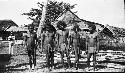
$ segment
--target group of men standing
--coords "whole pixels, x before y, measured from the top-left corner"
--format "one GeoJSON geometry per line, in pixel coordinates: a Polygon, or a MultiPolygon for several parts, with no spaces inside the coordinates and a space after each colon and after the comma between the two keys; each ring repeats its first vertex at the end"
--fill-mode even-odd
{"type": "MultiPolygon", "coordinates": [[[[90,65],[90,59],[93,54],[94,60],[93,60],[95,64],[96,59],[95,53],[96,53],[98,49],[98,33],[96,31],[96,26],[92,25],[93,26],[89,26],[88,35],[85,36],[87,37],[83,39],[86,39],[86,44],[84,44],[80,43],[80,38],[81,40],[79,32],[81,31],[78,25],[76,24],[73,25],[73,29],[70,31],[73,31],[73,33],[69,33],[71,32],[67,29],[66,30],[67,24],[63,21],[58,21],[56,29],[53,25],[52,25],[49,23],[45,24],[43,27],[41,31],[42,31],[41,36],[41,49],[45,49],[47,61],[47,67],[52,68],[54,67],[54,52],[60,52],[61,56],[61,61],[64,68],[64,53],[66,53],[68,65],[68,67],[71,67],[70,54],[70,46],[72,46],[73,51],[74,49],[75,55],[75,61],[73,66],[76,68],[78,68],[78,64],[77,66],[80,56],[80,49],[82,49],[78,46],[82,45],[86,45],[87,59],[88,59],[87,61],[87,65],[90,66],[89,63],[90,65]]],[[[27,49],[31,51],[27,51],[29,56],[31,55],[35,55],[34,54],[32,51],[35,51],[32,49],[37,48],[33,46],[36,46],[31,44],[36,44],[32,42],[36,42],[33,39],[37,39],[38,42],[38,38],[36,38],[36,34],[28,38],[32,38],[27,43],[27,49]]],[[[34,59],[36,60],[36,58],[32,58],[34,59]]],[[[35,63],[36,66],[36,61],[35,63]]],[[[31,63],[31,60],[30,61],[31,63]]]]}

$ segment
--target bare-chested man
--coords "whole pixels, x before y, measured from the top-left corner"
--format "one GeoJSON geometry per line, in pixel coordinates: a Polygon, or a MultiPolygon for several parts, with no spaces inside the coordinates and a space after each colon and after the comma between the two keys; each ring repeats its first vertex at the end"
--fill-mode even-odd
{"type": "Polygon", "coordinates": [[[58,21],[57,26],[58,30],[57,31],[57,35],[56,36],[58,41],[57,42],[58,46],[57,51],[59,51],[61,55],[61,59],[63,66],[64,69],[64,58],[63,60],[64,56],[65,51],[66,53],[67,59],[69,67],[70,67],[70,62],[71,64],[69,54],[68,44],[68,40],[66,39],[68,39],[69,31],[65,29],[67,25],[66,24],[64,21],[58,21]]]}
{"type": "Polygon", "coordinates": [[[25,44],[24,45],[25,45],[25,48],[26,48],[29,58],[30,68],[34,69],[36,65],[36,50],[37,48],[36,45],[37,45],[37,36],[36,33],[34,32],[34,26],[29,26],[28,30],[29,29],[29,31],[30,33],[28,35],[24,36],[24,41],[25,41],[25,44]],[[28,36],[29,35],[29,36],[28,36]]]}
{"type": "Polygon", "coordinates": [[[73,31],[70,36],[71,36],[72,42],[73,50],[75,53],[75,61],[73,67],[74,65],[74,68],[78,69],[78,65],[77,67],[79,60],[80,50],[79,46],[80,48],[80,34],[79,33],[80,29],[78,25],[76,24],[74,24],[74,26],[72,30],[73,31]]]}
{"type": "Polygon", "coordinates": [[[91,27],[90,25],[90,30],[89,31],[86,39],[87,43],[87,65],[90,66],[90,59],[93,54],[93,64],[95,68],[96,57],[96,54],[98,50],[98,45],[99,47],[98,42],[99,44],[98,37],[98,32],[96,32],[96,26],[92,25],[91,27]]]}
{"type": "Polygon", "coordinates": [[[50,24],[46,24],[43,29],[43,32],[41,36],[42,45],[41,43],[42,47],[42,50],[44,48],[46,53],[47,65],[48,68],[50,68],[54,67],[54,42],[56,30],[54,26],[50,24]]]}

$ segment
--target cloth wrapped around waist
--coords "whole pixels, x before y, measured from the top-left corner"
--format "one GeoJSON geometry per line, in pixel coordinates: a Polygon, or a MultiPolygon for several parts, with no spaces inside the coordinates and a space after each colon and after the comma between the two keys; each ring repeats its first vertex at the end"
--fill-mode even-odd
{"type": "Polygon", "coordinates": [[[63,42],[59,44],[57,50],[60,51],[64,51],[66,48],[66,43],[63,43],[63,42]]]}
{"type": "Polygon", "coordinates": [[[52,47],[54,47],[54,41],[45,41],[43,45],[44,49],[49,45],[52,47]]]}
{"type": "Polygon", "coordinates": [[[36,44],[28,44],[24,47],[28,50],[31,50],[36,49],[36,44]]]}
{"type": "Polygon", "coordinates": [[[88,53],[95,53],[96,51],[96,47],[88,47],[88,53]]]}

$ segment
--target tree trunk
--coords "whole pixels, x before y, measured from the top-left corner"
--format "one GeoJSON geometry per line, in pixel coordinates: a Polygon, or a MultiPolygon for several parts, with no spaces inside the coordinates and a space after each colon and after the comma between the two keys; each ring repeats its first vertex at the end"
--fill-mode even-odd
{"type": "Polygon", "coordinates": [[[44,4],[43,9],[40,22],[37,32],[37,38],[39,38],[41,33],[42,27],[45,23],[44,23],[46,16],[47,9],[47,5],[49,1],[50,0],[46,0],[45,2],[45,6],[44,4]]]}

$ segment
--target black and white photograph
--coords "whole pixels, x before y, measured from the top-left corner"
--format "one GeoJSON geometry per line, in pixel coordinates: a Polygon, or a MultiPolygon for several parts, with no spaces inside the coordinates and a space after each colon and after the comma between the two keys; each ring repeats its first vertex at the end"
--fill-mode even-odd
{"type": "Polygon", "coordinates": [[[90,72],[125,72],[125,0],[0,0],[0,73],[74,73],[81,72],[79,73],[90,72]]]}

